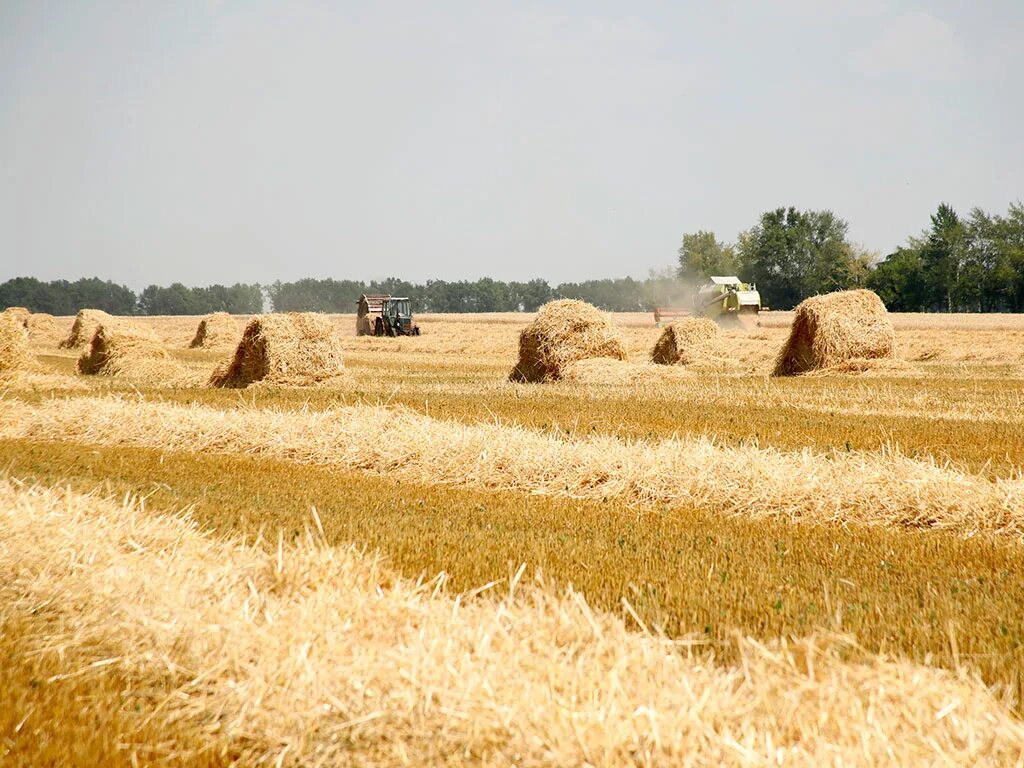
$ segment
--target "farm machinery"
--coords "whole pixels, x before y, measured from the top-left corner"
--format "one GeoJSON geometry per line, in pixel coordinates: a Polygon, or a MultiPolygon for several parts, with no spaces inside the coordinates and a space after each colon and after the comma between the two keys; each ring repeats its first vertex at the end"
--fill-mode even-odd
{"type": "Polygon", "coordinates": [[[382,336],[420,336],[420,329],[413,321],[410,298],[404,297],[395,297],[388,295],[371,295],[365,294],[359,297],[356,324],[356,335],[361,336],[365,335],[382,336]]]}
{"type": "Polygon", "coordinates": [[[694,299],[694,314],[716,320],[743,315],[756,315],[761,309],[760,295],[753,283],[742,283],[737,276],[711,276],[708,283],[700,288],[694,299]]]}

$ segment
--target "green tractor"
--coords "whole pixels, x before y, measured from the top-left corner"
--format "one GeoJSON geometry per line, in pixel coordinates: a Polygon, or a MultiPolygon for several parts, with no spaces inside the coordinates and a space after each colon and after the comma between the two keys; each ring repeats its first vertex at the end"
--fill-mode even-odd
{"type": "Polygon", "coordinates": [[[741,315],[756,315],[761,309],[760,295],[754,283],[742,283],[737,276],[712,276],[709,283],[702,287],[694,297],[694,314],[716,320],[741,315]]]}
{"type": "Polygon", "coordinates": [[[356,328],[357,335],[392,336],[420,336],[420,329],[413,321],[410,298],[404,297],[393,297],[389,295],[362,295],[358,301],[356,328]]]}

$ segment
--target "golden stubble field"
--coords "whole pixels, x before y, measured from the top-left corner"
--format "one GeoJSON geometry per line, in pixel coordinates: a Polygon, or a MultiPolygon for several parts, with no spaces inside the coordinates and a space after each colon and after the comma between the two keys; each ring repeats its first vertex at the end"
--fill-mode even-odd
{"type": "MultiPolygon", "coordinates": [[[[201,385],[233,349],[189,349],[199,318],[140,318],[167,350],[175,375],[79,376],[74,369],[80,349],[59,349],[72,317],[31,338],[37,369],[3,378],[0,406],[2,628],[0,762],[102,764],[280,763],[553,765],[1014,763],[1024,759],[1020,714],[1024,683],[1024,316],[894,315],[898,363],[858,373],[776,379],[768,376],[792,314],[765,313],[758,324],[724,331],[730,361],[716,368],[647,373],[628,382],[524,384],[507,381],[526,315],[420,316],[421,338],[355,338],[353,316],[330,316],[341,336],[347,375],[320,386],[220,390],[201,385]]],[[[647,314],[614,315],[630,361],[644,364],[659,334],[647,314]]]]}

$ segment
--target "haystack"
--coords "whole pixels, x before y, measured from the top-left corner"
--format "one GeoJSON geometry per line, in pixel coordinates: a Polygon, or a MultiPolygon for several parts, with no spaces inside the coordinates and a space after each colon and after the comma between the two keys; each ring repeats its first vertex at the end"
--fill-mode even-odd
{"type": "Polygon", "coordinates": [[[28,333],[23,322],[16,313],[0,313],[0,377],[31,370],[36,367],[35,357],[30,351],[28,333]]]}
{"type": "Polygon", "coordinates": [[[207,315],[200,320],[195,335],[190,344],[190,348],[212,348],[233,346],[238,343],[239,337],[238,325],[233,317],[226,312],[217,312],[207,315]]]}
{"type": "Polygon", "coordinates": [[[210,386],[241,388],[255,382],[296,386],[305,386],[345,375],[341,342],[336,330],[325,315],[310,313],[288,313],[257,316],[248,323],[232,359],[215,370],[209,381],[210,386]]]}
{"type": "Polygon", "coordinates": [[[3,310],[1,314],[16,321],[27,328],[28,326],[28,322],[31,312],[27,308],[18,306],[11,306],[3,310]]]}
{"type": "Polygon", "coordinates": [[[687,318],[670,324],[664,330],[656,343],[651,356],[652,362],[663,365],[690,365],[699,362],[725,358],[725,350],[720,337],[718,325],[708,318],[687,318]]]}
{"type": "Polygon", "coordinates": [[[894,358],[894,328],[883,303],[874,292],[862,289],[827,294],[808,298],[797,307],[789,337],[777,359],[773,375],[779,376],[792,375],[835,366],[854,360],[872,360],[894,358]]]}
{"type": "Polygon", "coordinates": [[[606,315],[595,307],[583,301],[563,299],[550,302],[541,307],[534,321],[521,332],[519,343],[519,359],[509,378],[515,381],[537,382],[561,379],[567,366],[577,361],[594,358],[610,358],[623,361],[626,356],[619,334],[606,315]]]}
{"type": "Polygon", "coordinates": [[[40,338],[54,335],[57,331],[58,327],[55,319],[52,315],[45,313],[31,313],[26,321],[26,327],[28,328],[30,336],[33,340],[40,338]]]}
{"type": "Polygon", "coordinates": [[[78,312],[71,329],[68,337],[60,342],[60,348],[73,349],[89,344],[94,336],[98,327],[102,322],[112,320],[112,316],[100,310],[90,309],[83,309],[78,312]]]}
{"type": "Polygon", "coordinates": [[[172,362],[154,331],[125,320],[108,316],[97,328],[87,349],[78,360],[79,373],[90,375],[127,376],[135,378],[155,378],[164,372],[178,373],[177,364],[172,362]]]}

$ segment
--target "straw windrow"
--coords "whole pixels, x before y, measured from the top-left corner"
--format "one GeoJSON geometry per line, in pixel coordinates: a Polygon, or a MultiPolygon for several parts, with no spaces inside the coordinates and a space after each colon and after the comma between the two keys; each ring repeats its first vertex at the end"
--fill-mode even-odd
{"type": "Polygon", "coordinates": [[[924,459],[912,459],[891,451],[839,453],[827,456],[809,451],[785,452],[770,448],[718,446],[703,438],[632,443],[612,437],[566,439],[513,426],[438,421],[409,410],[367,406],[343,407],[321,412],[249,411],[83,397],[50,401],[36,407],[15,400],[0,401],[0,437],[79,441],[104,445],[202,452],[241,453],[307,463],[401,475],[420,481],[594,499],[619,498],[629,502],[697,507],[730,515],[820,523],[857,524],[944,529],[966,536],[985,533],[1024,537],[1024,478],[990,480],[924,459]]]}
{"type": "MultiPolygon", "coordinates": [[[[0,607],[23,619],[22,642],[41,655],[102,649],[94,664],[68,671],[78,676],[120,675],[143,686],[157,681],[175,691],[143,714],[150,721],[190,729],[202,741],[175,749],[228,750],[244,764],[429,765],[470,758],[474,765],[768,765],[1014,764],[1024,758],[1024,727],[973,677],[863,654],[841,638],[822,636],[766,645],[740,638],[737,665],[727,665],[656,636],[628,631],[621,620],[591,610],[579,593],[554,594],[532,585],[519,585],[521,572],[481,596],[447,596],[440,580],[417,585],[396,577],[351,549],[324,548],[311,533],[294,544],[246,546],[203,536],[189,523],[88,497],[0,484],[0,607]]],[[[177,752],[185,764],[195,755],[177,752]]]]}

